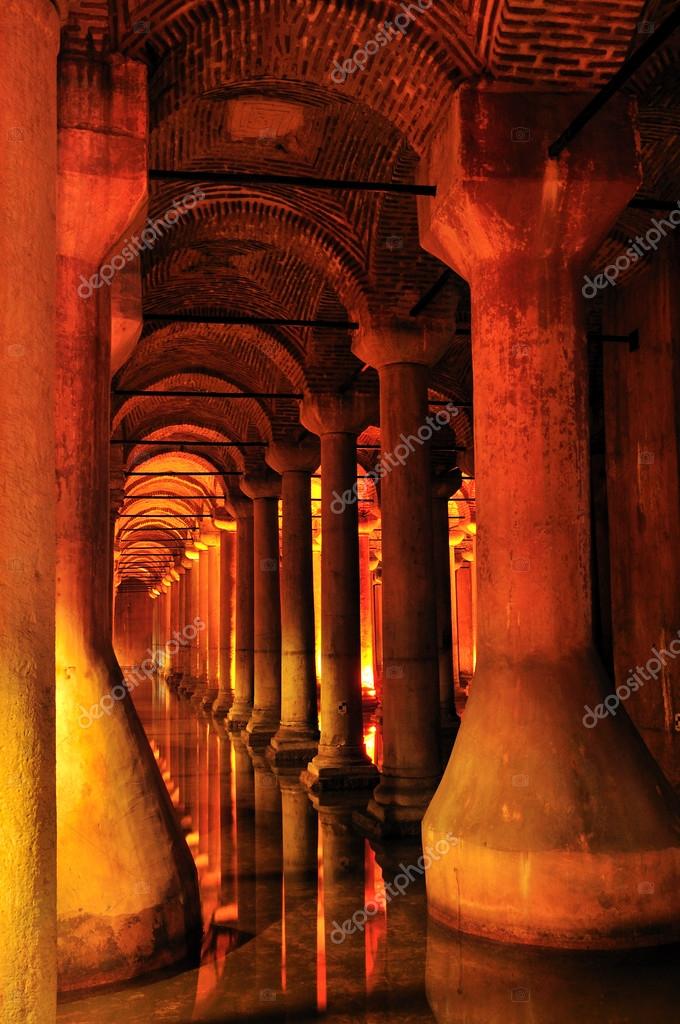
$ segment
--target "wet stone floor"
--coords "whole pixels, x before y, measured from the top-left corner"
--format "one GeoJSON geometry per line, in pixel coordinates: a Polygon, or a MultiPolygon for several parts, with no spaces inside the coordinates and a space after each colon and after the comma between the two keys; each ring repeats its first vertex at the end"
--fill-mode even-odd
{"type": "MultiPolygon", "coordinates": [[[[330,1021],[336,1024],[652,1024],[675,1024],[680,1018],[677,993],[680,962],[679,949],[624,956],[560,955],[479,943],[440,928],[427,918],[424,881],[415,869],[403,883],[403,869],[416,865],[422,849],[412,841],[373,845],[353,828],[352,811],[365,805],[366,797],[337,798],[326,806],[313,803],[294,775],[274,775],[263,758],[252,759],[243,743],[157,682],[136,692],[136,705],[183,824],[197,865],[203,903],[204,937],[200,966],[139,980],[116,989],[73,997],[59,1004],[59,1024],[182,1024],[190,1022],[285,1022],[330,1021]],[[401,871],[400,889],[387,899],[384,890],[401,871]],[[357,925],[351,933],[341,925],[352,919],[357,925]]],[[[366,747],[379,765],[381,736],[367,718],[366,747]]]]}

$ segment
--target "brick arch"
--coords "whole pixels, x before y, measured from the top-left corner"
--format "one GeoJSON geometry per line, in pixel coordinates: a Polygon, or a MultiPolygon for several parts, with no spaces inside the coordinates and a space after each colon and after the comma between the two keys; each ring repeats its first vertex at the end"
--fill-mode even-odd
{"type": "Polygon", "coordinates": [[[151,327],[142,337],[128,360],[116,375],[114,386],[122,388],[145,388],[158,381],[163,376],[175,374],[206,374],[247,390],[258,391],[301,391],[306,383],[306,375],[300,356],[278,330],[240,326],[170,324],[156,328],[151,327]]]}
{"type": "Polygon", "coordinates": [[[482,69],[473,51],[464,4],[438,6],[436,2],[411,22],[408,32],[378,50],[363,72],[351,74],[343,84],[335,84],[330,77],[335,61],[348,59],[362,42],[374,38],[382,25],[403,10],[397,0],[383,0],[368,7],[354,0],[276,0],[263,4],[248,0],[207,3],[203,0],[168,1],[161,10],[155,0],[141,0],[130,4],[129,19],[121,28],[120,50],[152,63],[151,92],[155,124],[189,98],[255,78],[293,80],[306,89],[320,87],[365,105],[393,123],[416,151],[422,151],[429,129],[428,109],[440,107],[456,82],[482,69]],[[149,35],[131,32],[132,23],[148,17],[151,30],[149,35]]]}
{"type": "MultiPolygon", "coordinates": [[[[308,203],[304,197],[284,197],[261,185],[254,189],[241,186],[205,185],[205,197],[155,244],[149,265],[146,256],[143,265],[145,292],[159,295],[175,267],[185,273],[196,270],[206,261],[201,259],[201,248],[214,246],[221,241],[228,243],[241,242],[261,248],[267,244],[275,253],[295,256],[312,280],[318,279],[332,288],[352,319],[358,319],[364,307],[368,283],[365,271],[366,256],[360,239],[340,206],[322,197],[308,203]]],[[[162,187],[154,186],[150,212],[151,219],[156,218],[170,207],[173,199],[183,196],[183,185],[169,186],[163,182],[162,187]]],[[[279,285],[272,280],[272,291],[275,297],[279,285]]],[[[192,285],[201,284],[194,278],[192,285]]]]}
{"type": "MultiPolygon", "coordinates": [[[[156,418],[166,412],[176,413],[180,408],[201,415],[204,409],[218,419],[227,410],[236,414],[232,420],[235,429],[245,430],[248,437],[272,438],[272,410],[267,410],[264,402],[253,399],[227,400],[198,398],[152,398],[134,396],[120,399],[121,403],[113,418],[112,429],[116,437],[135,433],[142,428],[148,416],[156,418]]],[[[161,376],[156,379],[150,389],[150,395],[154,390],[222,390],[228,393],[239,392],[239,388],[206,374],[180,374],[167,377],[161,376]]]]}

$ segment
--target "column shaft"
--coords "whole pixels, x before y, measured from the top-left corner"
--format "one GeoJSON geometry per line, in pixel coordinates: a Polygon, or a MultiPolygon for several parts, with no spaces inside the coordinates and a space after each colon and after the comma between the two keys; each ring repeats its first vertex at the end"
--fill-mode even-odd
{"type": "Polygon", "coordinates": [[[235,614],[236,530],[222,531],[220,535],[220,621],[219,644],[219,692],[212,708],[214,714],[221,717],[227,714],[234,700],[234,678],[235,614]]]}
{"type": "Polygon", "coordinates": [[[3,141],[0,151],[0,260],[1,264],[0,335],[3,357],[3,398],[0,404],[0,514],[5,547],[0,584],[0,671],[3,728],[0,732],[0,776],[3,781],[3,823],[7,839],[0,845],[0,921],[3,949],[0,964],[1,1018],[9,1024],[51,1024],[56,1016],[56,855],[54,659],[55,637],[54,588],[55,583],[54,440],[55,319],[56,63],[60,29],[58,13],[47,0],[4,3],[0,11],[0,136],[3,141]]]}
{"type": "Polygon", "coordinates": [[[252,510],[247,513],[243,512],[237,519],[237,535],[235,609],[235,689],[234,702],[229,712],[228,718],[230,730],[239,731],[245,727],[252,713],[253,699],[254,669],[253,633],[254,623],[253,536],[253,521],[252,510]]]}
{"type": "Polygon", "coordinates": [[[254,694],[253,711],[247,727],[250,745],[266,746],[279,725],[281,710],[281,614],[279,584],[279,552],[278,499],[274,497],[256,497],[253,502],[254,508],[253,546],[254,570],[254,694]]]}

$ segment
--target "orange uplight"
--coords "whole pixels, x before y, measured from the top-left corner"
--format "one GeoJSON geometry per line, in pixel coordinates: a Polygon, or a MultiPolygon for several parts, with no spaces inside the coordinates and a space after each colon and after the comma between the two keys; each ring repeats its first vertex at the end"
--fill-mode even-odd
{"type": "MultiPolygon", "coordinates": [[[[361,684],[363,693],[372,697],[375,697],[376,693],[374,683],[374,677],[372,665],[364,664],[361,673],[361,684]]],[[[372,652],[369,650],[368,655],[372,658],[372,652]]]]}

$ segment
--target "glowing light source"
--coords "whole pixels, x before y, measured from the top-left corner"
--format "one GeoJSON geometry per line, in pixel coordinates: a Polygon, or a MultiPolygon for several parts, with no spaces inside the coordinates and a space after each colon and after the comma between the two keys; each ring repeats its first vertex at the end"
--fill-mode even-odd
{"type": "Polygon", "coordinates": [[[185,557],[192,561],[195,561],[199,559],[200,555],[199,551],[193,548],[188,548],[185,552],[185,557]]]}

